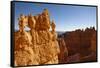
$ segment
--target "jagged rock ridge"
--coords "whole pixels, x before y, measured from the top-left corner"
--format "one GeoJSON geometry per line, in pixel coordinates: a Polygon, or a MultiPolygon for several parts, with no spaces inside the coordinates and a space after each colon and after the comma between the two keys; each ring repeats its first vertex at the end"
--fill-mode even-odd
{"type": "Polygon", "coordinates": [[[14,53],[15,59],[14,63],[15,61],[15,66],[20,66],[33,65],[48,64],[58,64],[59,60],[58,62],[58,57],[59,51],[60,53],[59,46],[57,40],[57,35],[55,31],[56,26],[54,22],[55,21],[50,21],[49,13],[47,9],[43,9],[45,10],[40,14],[33,16],[31,15],[33,14],[31,14],[27,16],[26,16],[22,14],[20,16],[18,19],[19,21],[19,29],[16,33],[15,31],[15,49],[14,53]],[[25,31],[25,27],[29,27],[30,29],[29,31],[25,31]],[[50,32],[50,28],[52,29],[50,32]]]}
{"type": "MultiPolygon", "coordinates": [[[[84,30],[78,29],[74,31],[66,32],[61,35],[58,36],[58,39],[62,38],[62,40],[64,40],[62,44],[59,44],[60,45],[58,46],[63,46],[65,44],[64,48],[65,47],[66,47],[68,51],[66,51],[65,54],[63,53],[64,61],[62,61],[63,59],[61,61],[61,63],[65,63],[80,62],[86,62],[93,61],[91,62],[96,61],[97,61],[97,41],[96,43],[97,39],[97,30],[93,27],[88,28],[88,27],[84,30]],[[65,56],[64,55],[66,55],[66,52],[68,52],[68,54],[69,55],[65,56]]],[[[60,51],[62,51],[65,49],[63,48],[64,49],[60,51]]],[[[62,41],[58,42],[60,43],[62,41]]]]}

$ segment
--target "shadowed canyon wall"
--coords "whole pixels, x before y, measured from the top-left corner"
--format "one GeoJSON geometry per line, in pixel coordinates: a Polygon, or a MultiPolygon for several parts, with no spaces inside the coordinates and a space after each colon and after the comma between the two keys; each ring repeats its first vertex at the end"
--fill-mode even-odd
{"type": "MultiPolygon", "coordinates": [[[[60,62],[62,63],[66,63],[79,62],[84,62],[93,61],[97,61],[96,56],[97,55],[96,52],[97,48],[96,50],[97,43],[95,42],[97,41],[96,38],[97,33],[96,35],[97,32],[94,27],[89,27],[91,28],[86,28],[85,30],[81,30],[79,29],[74,31],[66,32],[61,35],[58,36],[58,39],[63,38],[64,40],[64,42],[63,42],[66,48],[67,48],[68,56],[63,58],[66,58],[65,61],[60,62]]],[[[61,46],[60,43],[59,45],[61,46]]],[[[61,51],[63,51],[62,49],[61,51]]],[[[63,44],[62,45],[63,47],[63,44]]]]}

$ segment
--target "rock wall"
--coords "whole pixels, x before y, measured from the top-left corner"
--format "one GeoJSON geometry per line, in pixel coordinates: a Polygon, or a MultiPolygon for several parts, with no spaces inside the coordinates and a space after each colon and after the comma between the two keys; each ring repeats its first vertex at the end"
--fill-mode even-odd
{"type": "Polygon", "coordinates": [[[81,62],[86,62],[93,61],[97,61],[97,41],[96,43],[97,39],[96,37],[97,33],[96,35],[97,32],[94,27],[89,27],[91,28],[87,28],[84,30],[79,29],[74,31],[66,32],[62,34],[60,34],[58,35],[58,39],[60,50],[59,59],[59,63],[66,63],[81,62]]]}
{"type": "Polygon", "coordinates": [[[31,15],[33,14],[28,14],[30,15],[26,16],[22,14],[20,16],[18,20],[19,20],[19,29],[16,33],[15,31],[15,49],[14,54],[15,62],[15,66],[19,66],[34,65],[50,64],[58,64],[59,60],[58,62],[58,55],[60,52],[59,45],[57,41],[57,35],[55,31],[55,29],[56,25],[55,25],[54,21],[50,21],[49,13],[47,9],[43,9],[45,10],[40,14],[33,16],[31,15]],[[28,32],[27,30],[26,32],[25,27],[29,27],[30,29],[28,32]],[[50,32],[50,26],[52,30],[50,32]]]}
{"type": "Polygon", "coordinates": [[[58,38],[59,45],[60,51],[59,56],[58,54],[59,62],[60,63],[66,63],[66,62],[68,55],[68,50],[66,46],[66,44],[64,40],[64,38],[58,38]]]}
{"type": "Polygon", "coordinates": [[[96,52],[97,48],[96,47],[97,45],[96,40],[97,42],[96,37],[96,31],[94,27],[89,27],[91,28],[87,28],[84,30],[80,30],[80,29],[73,31],[64,33],[63,36],[64,34],[64,39],[66,46],[68,50],[68,56],[72,56],[78,53],[79,55],[80,53],[80,62],[82,59],[82,63],[84,61],[96,61],[96,52]]]}

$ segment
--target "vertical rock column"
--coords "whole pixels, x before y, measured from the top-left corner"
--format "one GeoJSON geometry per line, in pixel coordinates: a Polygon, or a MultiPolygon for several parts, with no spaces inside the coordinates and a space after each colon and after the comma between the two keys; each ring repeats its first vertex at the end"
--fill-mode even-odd
{"type": "Polygon", "coordinates": [[[23,16],[23,18],[19,18],[20,21],[21,19],[21,24],[19,21],[19,25],[20,27],[18,32],[15,32],[15,52],[14,50],[15,56],[15,65],[18,66],[34,65],[47,64],[58,64],[59,61],[58,58],[59,51],[60,53],[59,46],[57,40],[57,35],[55,31],[56,26],[53,20],[53,22],[50,21],[49,13],[47,9],[44,9],[44,11],[42,13],[35,16],[32,16],[31,14],[27,16],[23,16]],[[29,27],[31,29],[28,31],[24,30],[25,27],[29,27]],[[52,29],[52,31],[50,31],[50,26],[52,29]]]}

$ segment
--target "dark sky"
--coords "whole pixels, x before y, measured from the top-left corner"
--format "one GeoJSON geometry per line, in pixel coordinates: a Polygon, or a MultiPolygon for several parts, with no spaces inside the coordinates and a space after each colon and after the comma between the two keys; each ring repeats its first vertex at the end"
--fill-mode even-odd
{"type": "Polygon", "coordinates": [[[94,26],[96,27],[96,7],[82,6],[77,6],[73,5],[75,6],[69,5],[63,5],[47,4],[32,3],[20,2],[16,2],[15,5],[15,29],[18,30],[18,20],[17,20],[21,13],[22,14],[27,15],[31,13],[33,14],[31,15],[35,15],[41,13],[42,13],[43,9],[46,8],[49,10],[50,16],[51,21],[54,20],[56,25],[56,31],[71,31],[76,29],[80,29],[84,28],[83,29],[87,27],[94,26]]]}

